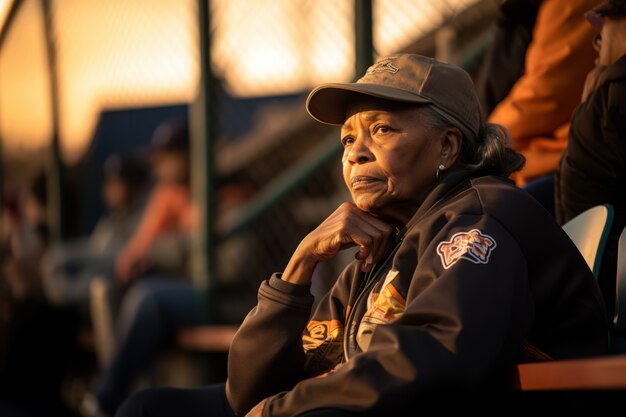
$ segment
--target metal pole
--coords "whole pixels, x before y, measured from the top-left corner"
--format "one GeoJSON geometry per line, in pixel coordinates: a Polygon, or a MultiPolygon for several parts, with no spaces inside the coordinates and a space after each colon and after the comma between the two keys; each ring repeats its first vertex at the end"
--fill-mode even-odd
{"type": "Polygon", "coordinates": [[[360,78],[373,63],[373,29],[372,0],[355,0],[354,4],[355,6],[355,68],[356,78],[360,78]]]}
{"type": "Polygon", "coordinates": [[[6,16],[4,24],[2,28],[0,28],[0,47],[1,47],[5,39],[9,29],[12,24],[13,20],[15,17],[19,8],[22,4],[24,0],[14,0],[9,9],[6,16]]]}
{"type": "MultiPolygon", "coordinates": [[[[0,266],[3,267],[4,263],[5,250],[4,252],[5,233],[9,232],[5,229],[5,215],[6,204],[5,197],[5,166],[4,143],[4,139],[1,133],[2,130],[0,125],[0,203],[1,201],[0,208],[0,266]]],[[[0,111],[2,110],[0,107],[0,111]]]]}
{"type": "Polygon", "coordinates": [[[192,272],[194,284],[198,294],[198,305],[203,318],[209,322],[215,322],[214,290],[216,282],[215,273],[214,215],[214,158],[213,143],[214,119],[213,115],[215,107],[213,93],[210,60],[210,31],[209,0],[198,0],[200,67],[199,91],[195,100],[190,106],[189,117],[191,141],[191,169],[192,191],[195,203],[201,218],[201,226],[193,239],[192,252],[192,272]]]}
{"type": "Polygon", "coordinates": [[[50,156],[47,176],[48,202],[47,200],[48,212],[48,220],[50,231],[51,241],[55,242],[65,237],[66,227],[64,220],[64,196],[63,165],[61,159],[61,154],[59,128],[60,115],[59,114],[59,92],[56,59],[56,49],[53,26],[53,20],[51,10],[51,0],[41,0],[45,32],[45,38],[47,49],[48,69],[50,80],[50,86],[52,121],[52,134],[50,150],[50,156]]]}
{"type": "MultiPolygon", "coordinates": [[[[4,136],[0,135],[0,201],[3,201],[0,205],[0,231],[0,243],[4,244],[5,240],[5,234],[9,232],[4,229],[4,211],[6,207],[4,203],[6,174],[5,169],[4,136]]],[[[9,9],[5,19],[4,26],[0,28],[0,50],[6,37],[6,36],[19,8],[23,2],[22,0],[14,0],[9,9]]],[[[4,250],[1,250],[0,259],[0,264],[4,265],[4,250]]]]}

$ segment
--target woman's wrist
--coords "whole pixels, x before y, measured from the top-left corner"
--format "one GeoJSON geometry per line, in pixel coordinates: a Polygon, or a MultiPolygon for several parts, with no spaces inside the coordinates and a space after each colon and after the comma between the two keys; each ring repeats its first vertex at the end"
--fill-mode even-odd
{"type": "Polygon", "coordinates": [[[294,284],[303,285],[307,285],[311,283],[313,272],[318,262],[317,260],[304,256],[299,255],[297,249],[296,251],[290,260],[283,273],[281,279],[294,284]]]}

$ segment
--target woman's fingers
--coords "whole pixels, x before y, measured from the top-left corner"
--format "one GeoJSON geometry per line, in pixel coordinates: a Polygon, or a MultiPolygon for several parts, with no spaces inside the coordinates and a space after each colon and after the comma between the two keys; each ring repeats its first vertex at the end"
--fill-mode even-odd
{"type": "Polygon", "coordinates": [[[389,225],[368,213],[361,211],[352,203],[344,203],[314,230],[306,236],[296,249],[284,271],[282,279],[291,282],[302,285],[310,283],[315,266],[318,262],[335,257],[340,250],[358,246],[357,258],[361,261],[361,269],[365,272],[370,271],[374,264],[380,261],[388,250],[394,235],[394,229],[389,225]]]}
{"type": "Polygon", "coordinates": [[[395,230],[389,225],[369,214],[360,210],[350,203],[344,203],[309,236],[315,241],[316,256],[319,260],[333,258],[341,250],[358,245],[359,250],[356,257],[362,261],[362,270],[367,271],[384,256],[388,249],[395,230]]]}
{"type": "Polygon", "coordinates": [[[371,270],[372,266],[382,258],[388,249],[389,237],[392,232],[392,228],[384,224],[378,224],[379,220],[364,212],[362,215],[356,215],[353,224],[355,232],[354,237],[354,241],[359,245],[359,254],[358,258],[362,261],[361,267],[364,272],[371,270]]]}

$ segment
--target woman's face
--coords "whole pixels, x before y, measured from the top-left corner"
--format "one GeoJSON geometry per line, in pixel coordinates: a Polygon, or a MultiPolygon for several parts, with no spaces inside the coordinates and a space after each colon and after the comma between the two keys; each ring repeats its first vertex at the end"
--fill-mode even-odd
{"type": "Polygon", "coordinates": [[[436,183],[436,170],[440,163],[441,141],[437,140],[437,130],[431,127],[419,106],[403,107],[377,99],[349,106],[348,116],[341,130],[341,138],[344,149],[342,161],[344,179],[357,207],[380,217],[405,224],[412,216],[436,183]]]}

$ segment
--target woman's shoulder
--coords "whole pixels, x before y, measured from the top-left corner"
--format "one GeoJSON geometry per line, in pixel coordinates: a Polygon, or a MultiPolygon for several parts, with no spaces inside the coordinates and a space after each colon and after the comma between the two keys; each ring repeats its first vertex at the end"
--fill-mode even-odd
{"type": "Polygon", "coordinates": [[[449,213],[453,213],[459,216],[478,216],[484,219],[490,219],[496,221],[509,230],[516,229],[521,225],[533,228],[537,225],[550,228],[558,227],[554,219],[544,208],[541,204],[525,191],[519,188],[509,179],[498,176],[481,176],[470,179],[468,187],[450,199],[442,209],[449,213]]]}
{"type": "Polygon", "coordinates": [[[471,183],[483,215],[497,222],[513,236],[517,239],[536,241],[538,235],[547,240],[563,240],[565,234],[554,218],[537,200],[524,190],[519,188],[506,178],[491,176],[472,179],[471,183]]]}
{"type": "Polygon", "coordinates": [[[483,176],[470,179],[472,191],[474,190],[482,208],[487,212],[501,208],[508,210],[514,209],[513,204],[519,204],[533,208],[542,208],[542,206],[531,196],[525,191],[516,186],[512,180],[498,176],[483,176]]]}
{"type": "Polygon", "coordinates": [[[477,215],[487,215],[502,211],[510,211],[515,209],[515,205],[533,208],[541,208],[540,204],[535,200],[526,192],[517,187],[512,180],[504,177],[492,175],[480,176],[469,179],[468,185],[463,187],[445,200],[441,208],[447,211],[457,212],[458,214],[477,215]]]}

